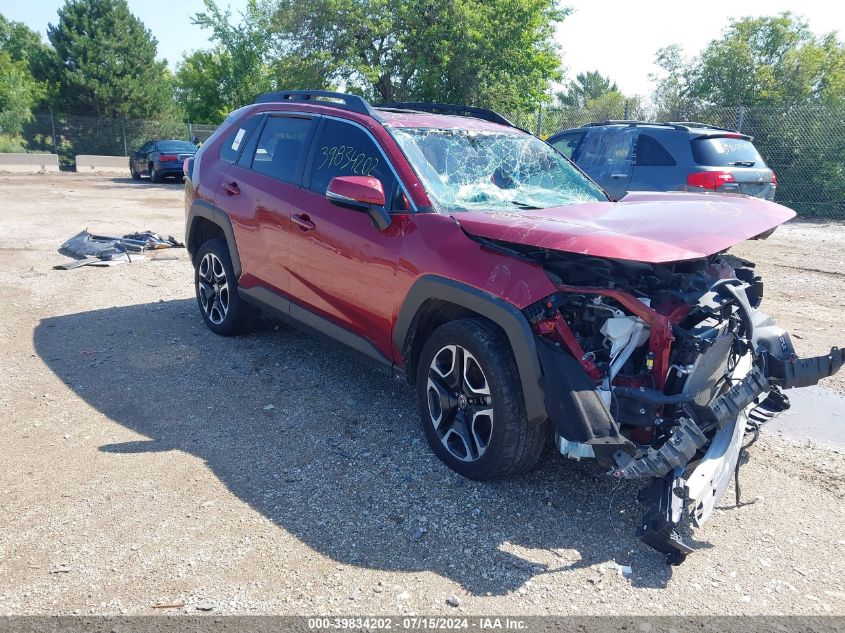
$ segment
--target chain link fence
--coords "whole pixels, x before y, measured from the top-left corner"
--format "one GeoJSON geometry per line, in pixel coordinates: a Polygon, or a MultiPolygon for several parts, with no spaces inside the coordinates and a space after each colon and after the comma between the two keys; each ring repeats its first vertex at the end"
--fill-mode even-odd
{"type": "Polygon", "coordinates": [[[599,110],[568,108],[545,108],[533,113],[514,113],[506,114],[514,123],[544,138],[557,132],[592,122],[609,120],[670,121],[693,121],[740,132],[752,136],[755,145],[766,162],[777,174],[778,184],[776,200],[798,212],[801,216],[845,220],[845,108],[814,106],[795,106],[786,108],[730,106],[700,107],[659,116],[643,111],[636,103],[629,103],[615,109],[599,110]]]}
{"type": "Polygon", "coordinates": [[[156,121],[152,120],[126,119],[57,114],[53,112],[35,113],[31,120],[25,124],[22,133],[27,151],[36,152],[49,152],[59,154],[61,169],[73,169],[76,155],[87,154],[117,156],[129,156],[148,140],[163,138],[190,140],[195,136],[203,143],[218,126],[205,124],[194,124],[171,120],[156,121]]]}
{"type": "MultiPolygon", "coordinates": [[[[845,108],[827,108],[819,106],[797,106],[786,108],[702,107],[657,116],[644,111],[637,102],[629,101],[616,107],[603,109],[565,108],[540,108],[534,112],[503,112],[511,121],[543,138],[560,131],[592,122],[617,119],[634,119],[642,121],[694,121],[738,131],[753,136],[755,145],[779,179],[776,200],[794,209],[802,216],[845,220],[845,108]]],[[[51,111],[35,114],[22,133],[28,151],[57,152],[63,169],[73,169],[76,154],[130,155],[147,140],[158,138],[176,138],[189,140],[195,136],[203,143],[214,131],[217,125],[166,121],[130,120],[57,114],[51,111]]]]}

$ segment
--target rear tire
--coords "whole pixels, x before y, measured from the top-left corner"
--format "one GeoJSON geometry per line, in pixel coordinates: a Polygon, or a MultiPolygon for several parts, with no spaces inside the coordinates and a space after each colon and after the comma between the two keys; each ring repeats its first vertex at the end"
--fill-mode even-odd
{"type": "Polygon", "coordinates": [[[160,183],[163,181],[161,176],[152,163],[149,167],[150,181],[153,183],[160,183]]]}
{"type": "Polygon", "coordinates": [[[226,336],[248,332],[256,327],[260,318],[260,311],[242,300],[237,291],[237,281],[232,265],[226,240],[222,238],[215,238],[204,243],[198,251],[195,260],[195,287],[198,304],[202,318],[209,329],[216,334],[226,336]]]}
{"type": "Polygon", "coordinates": [[[524,473],[535,467],[541,459],[550,434],[548,422],[528,423],[519,375],[509,342],[501,330],[485,319],[464,319],[450,322],[436,329],[422,348],[417,368],[416,387],[424,433],[433,452],[451,469],[468,478],[478,480],[498,479],[524,473]]]}
{"type": "Polygon", "coordinates": [[[141,178],[140,174],[135,170],[134,164],[130,164],[130,173],[133,180],[140,180],[141,178]]]}

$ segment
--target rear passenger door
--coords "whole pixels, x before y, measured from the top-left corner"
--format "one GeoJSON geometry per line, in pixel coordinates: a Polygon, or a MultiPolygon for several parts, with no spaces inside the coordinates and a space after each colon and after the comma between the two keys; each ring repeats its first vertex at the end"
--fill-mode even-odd
{"type": "Polygon", "coordinates": [[[634,152],[635,156],[633,174],[627,190],[632,191],[668,191],[682,189],[682,185],[685,184],[684,175],[678,173],[677,164],[670,152],[657,136],[642,130],[636,139],[634,152]]]}
{"type": "Polygon", "coordinates": [[[216,200],[229,214],[233,223],[243,271],[239,285],[246,289],[261,286],[281,295],[287,295],[290,286],[289,263],[291,205],[298,193],[311,136],[318,116],[269,112],[260,121],[248,139],[244,137],[239,141],[244,145],[237,160],[226,170],[216,200]]]}

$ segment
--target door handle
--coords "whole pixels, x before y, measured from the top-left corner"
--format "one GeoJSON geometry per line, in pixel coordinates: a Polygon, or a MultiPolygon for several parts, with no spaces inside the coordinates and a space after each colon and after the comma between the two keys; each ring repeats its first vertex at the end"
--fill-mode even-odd
{"type": "Polygon", "coordinates": [[[227,194],[231,196],[235,195],[239,195],[241,192],[238,186],[237,182],[232,182],[230,183],[224,183],[222,186],[224,190],[227,194]]]}
{"type": "Polygon", "coordinates": [[[314,230],[316,229],[316,225],[312,222],[307,214],[296,214],[292,216],[292,221],[297,224],[300,230],[304,232],[314,230]]]}
{"type": "Polygon", "coordinates": [[[620,179],[627,178],[629,174],[623,173],[614,173],[616,174],[611,174],[610,177],[614,179],[620,179]]]}

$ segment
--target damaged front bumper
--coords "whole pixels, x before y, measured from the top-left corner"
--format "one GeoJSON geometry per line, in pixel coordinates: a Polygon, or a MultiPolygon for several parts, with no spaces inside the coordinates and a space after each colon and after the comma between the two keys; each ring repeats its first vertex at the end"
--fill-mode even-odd
{"type": "Polygon", "coordinates": [[[730,389],[697,412],[699,425],[716,424],[718,429],[709,441],[706,451],[691,470],[685,465],[708,442],[701,432],[690,433],[690,428],[701,429],[697,424],[681,425],[658,451],[650,449],[647,455],[634,459],[622,452],[617,453],[617,468],[612,471],[613,476],[625,478],[655,476],[655,481],[641,493],[640,500],[644,506],[644,516],[637,533],[645,543],[668,556],[669,561],[677,565],[693,550],[685,541],[679,529],[686,512],[694,527],[701,527],[711,515],[736,473],[749,421],[755,410],[762,408],[773,414],[789,407],[788,401],[778,390],[817,384],[819,380],[833,375],[845,362],[845,350],[833,348],[829,354],[813,358],[780,360],[767,353],[761,354],[756,361],[750,353],[742,358],[734,371],[734,378],[742,377],[730,389]]]}
{"type": "MultiPolygon", "coordinates": [[[[692,551],[681,533],[687,519],[696,528],[706,523],[736,474],[747,430],[759,430],[758,420],[767,419],[790,406],[780,390],[813,385],[837,372],[845,362],[845,350],[834,348],[827,355],[798,359],[788,334],[765,313],[751,306],[739,281],[733,284],[721,283],[717,291],[734,307],[732,326],[704,340],[678,331],[699,349],[694,363],[680,368],[686,375],[683,382],[671,388],[658,378],[653,387],[597,381],[585,353],[561,353],[563,348],[581,352],[567,340],[567,328],[558,316],[538,323],[537,347],[544,377],[545,407],[557,430],[559,451],[573,458],[592,457],[611,467],[610,474],[619,479],[651,478],[653,482],[640,493],[645,514],[637,532],[645,543],[668,556],[677,565],[692,551]],[[654,424],[660,439],[651,443],[632,441],[631,429],[654,424]],[[623,420],[617,417],[625,401],[629,415],[623,420]]],[[[654,357],[654,376],[667,376],[674,331],[669,319],[619,291],[580,288],[581,293],[610,296],[650,326],[649,355],[654,357]]]]}

